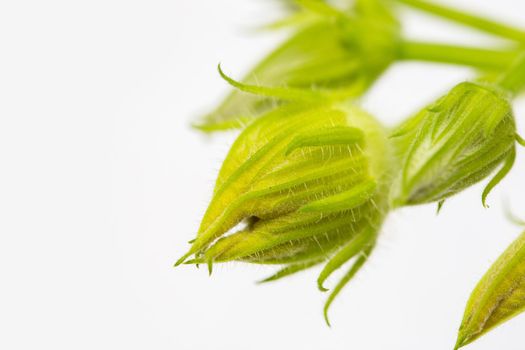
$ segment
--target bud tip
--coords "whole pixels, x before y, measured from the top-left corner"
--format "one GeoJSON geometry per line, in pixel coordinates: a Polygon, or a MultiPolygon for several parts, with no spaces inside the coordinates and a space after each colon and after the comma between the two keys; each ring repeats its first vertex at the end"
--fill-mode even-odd
{"type": "Polygon", "coordinates": [[[328,315],[329,304],[327,303],[324,308],[324,319],[326,324],[330,329],[331,327],[331,325],[328,315]]]}
{"type": "Polygon", "coordinates": [[[184,255],[178,260],[176,262],[174,265],[174,267],[176,267],[184,263],[187,258],[192,254],[190,253],[189,252],[184,255]]]}
{"type": "Polygon", "coordinates": [[[329,289],[323,286],[324,280],[318,279],[317,284],[318,288],[321,292],[325,292],[329,291],[329,289]]]}

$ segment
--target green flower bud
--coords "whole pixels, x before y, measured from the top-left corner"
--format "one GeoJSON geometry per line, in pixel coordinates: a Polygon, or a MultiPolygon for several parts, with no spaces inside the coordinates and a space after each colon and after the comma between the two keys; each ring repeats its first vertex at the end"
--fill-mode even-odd
{"type": "Polygon", "coordinates": [[[494,263],[479,282],[473,291],[466,306],[455,349],[462,347],[472,342],[491,330],[525,311],[525,231],[510,245],[494,263]]]}
{"type": "MultiPolygon", "coordinates": [[[[307,25],[302,25],[292,36],[260,62],[242,81],[243,84],[308,91],[334,92],[345,97],[355,97],[361,95],[374,82],[396,57],[399,28],[393,17],[385,21],[385,12],[378,11],[379,3],[374,7],[360,5],[348,13],[343,13],[320,1],[300,1],[313,18],[309,20],[307,25]]],[[[211,131],[239,127],[247,120],[265,113],[283,103],[282,99],[266,96],[252,95],[234,89],[218,107],[195,126],[206,131],[211,131]]]]}
{"type": "Polygon", "coordinates": [[[482,197],[484,206],[486,197],[490,191],[508,172],[512,167],[515,157],[516,128],[512,108],[507,96],[495,86],[466,82],[456,86],[446,95],[411,118],[394,133],[393,138],[399,152],[402,169],[393,193],[395,205],[409,205],[433,202],[440,202],[485,178],[497,168],[502,166],[500,171],[487,186],[482,197]]]}
{"type": "Polygon", "coordinates": [[[186,263],[214,263],[234,260],[260,264],[282,264],[285,268],[265,281],[277,279],[328,260],[319,278],[319,286],[335,270],[352,258],[356,258],[355,265],[343,279],[330,298],[327,307],[339,291],[364,262],[373,247],[382,222],[388,210],[388,189],[391,176],[391,158],[384,130],[371,116],[354,106],[342,105],[334,106],[325,104],[309,105],[296,103],[283,106],[267,114],[248,126],[240,135],[232,147],[219,172],[213,197],[204,216],[197,235],[190,250],[177,264],[183,263],[191,254],[196,257],[186,263]]]}

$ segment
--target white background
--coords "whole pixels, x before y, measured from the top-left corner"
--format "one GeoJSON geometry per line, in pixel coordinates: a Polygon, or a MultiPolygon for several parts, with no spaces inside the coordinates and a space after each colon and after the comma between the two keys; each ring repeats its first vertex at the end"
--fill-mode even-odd
{"type": "MultiPolygon", "coordinates": [[[[316,270],[271,285],[257,286],[252,282],[273,272],[272,268],[234,264],[216,267],[213,277],[191,267],[171,268],[174,261],[187,249],[186,241],[192,238],[211,194],[214,178],[234,134],[208,138],[188,128],[191,120],[213,106],[228,89],[215,72],[219,61],[237,78],[285,35],[258,32],[253,29],[278,15],[268,0],[41,1],[5,0],[0,5],[0,349],[244,349],[452,349],[467,297],[485,270],[521,230],[504,219],[502,199],[510,198],[514,212],[525,216],[525,152],[521,149],[515,170],[490,197],[491,209],[483,209],[480,203],[481,184],[448,201],[437,218],[434,205],[405,209],[390,216],[376,251],[363,270],[334,303],[331,314],[333,328],[326,328],[321,311],[325,296],[315,288],[316,270]]],[[[392,125],[462,80],[474,75],[469,69],[407,63],[392,68],[361,103],[385,123],[392,125]]],[[[492,44],[491,39],[435,20],[405,12],[406,32],[415,37],[465,43],[492,44]]],[[[525,23],[525,3],[515,0],[447,0],[451,3],[516,24],[525,23]]],[[[523,349],[524,315],[475,342],[470,349],[523,349]]],[[[524,131],[525,103],[516,102],[517,120],[524,131]]]]}

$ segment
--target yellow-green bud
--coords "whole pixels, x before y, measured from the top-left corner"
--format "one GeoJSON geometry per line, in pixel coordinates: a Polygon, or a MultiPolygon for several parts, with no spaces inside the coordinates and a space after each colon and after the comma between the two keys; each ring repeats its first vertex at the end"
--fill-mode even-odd
{"type": "Polygon", "coordinates": [[[341,106],[289,104],[269,113],[248,126],[240,135],[232,147],[218,175],[215,192],[190,250],[178,263],[183,263],[191,254],[196,257],[187,263],[211,263],[235,260],[263,264],[284,264],[284,269],[267,280],[272,280],[329,260],[319,279],[319,286],[336,269],[355,256],[356,264],[330,297],[329,302],[357,270],[373,247],[382,222],[388,210],[388,190],[391,177],[391,160],[386,132],[371,116],[354,106],[341,106]],[[245,226],[237,228],[242,221],[245,226]]]}
{"type": "Polygon", "coordinates": [[[492,86],[475,83],[465,82],[456,86],[446,95],[411,118],[394,133],[393,140],[397,147],[402,165],[399,177],[393,192],[394,203],[398,206],[442,201],[485,178],[503,164],[500,171],[488,185],[483,194],[483,204],[488,193],[506,174],[512,166],[515,156],[516,127],[511,106],[505,93],[492,86]]]}

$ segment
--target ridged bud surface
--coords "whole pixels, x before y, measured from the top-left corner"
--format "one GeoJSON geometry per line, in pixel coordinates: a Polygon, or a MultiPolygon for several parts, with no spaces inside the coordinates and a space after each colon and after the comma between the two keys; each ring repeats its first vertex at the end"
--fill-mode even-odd
{"type": "Polygon", "coordinates": [[[511,106],[504,94],[491,86],[465,82],[458,85],[435,103],[424,109],[399,128],[392,137],[397,147],[402,168],[393,196],[396,205],[408,205],[442,201],[485,178],[504,163],[501,171],[489,185],[483,196],[502,178],[512,165],[515,154],[516,129],[511,106]]]}
{"type": "MultiPolygon", "coordinates": [[[[183,263],[191,254],[196,256],[187,263],[204,263],[210,266],[214,263],[234,260],[262,264],[285,264],[284,269],[268,280],[272,280],[323,262],[328,261],[319,279],[319,287],[331,273],[350,259],[356,257],[356,265],[360,266],[373,247],[382,222],[388,210],[388,198],[391,175],[391,159],[387,136],[383,128],[370,115],[353,106],[312,106],[294,104],[277,109],[254,122],[241,133],[228,154],[219,173],[213,198],[204,216],[196,238],[190,250],[178,263],[183,263]]],[[[329,302],[350,278],[346,277],[336,289],[329,302]]],[[[356,266],[348,274],[356,274],[356,266]]]]}

